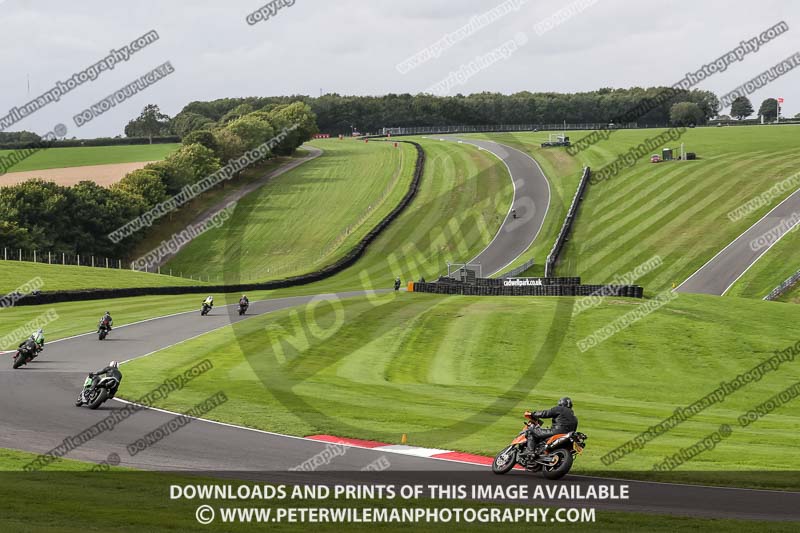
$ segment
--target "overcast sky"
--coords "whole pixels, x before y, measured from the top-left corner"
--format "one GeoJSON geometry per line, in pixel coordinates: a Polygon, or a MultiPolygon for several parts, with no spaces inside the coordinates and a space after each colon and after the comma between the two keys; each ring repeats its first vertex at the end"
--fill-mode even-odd
{"type": "MultiPolygon", "coordinates": [[[[425,91],[465,64],[520,35],[526,38],[507,58],[491,64],[451,89],[450,93],[540,91],[570,92],[609,87],[669,85],[780,21],[788,23],[790,30],[730,67],[696,85],[723,95],[800,49],[800,3],[790,0],[649,1],[599,0],[541,35],[534,29],[570,1],[517,0],[518,9],[453,44],[439,56],[403,74],[396,65],[470,22],[471,18],[501,4],[504,0],[296,0],[294,5],[283,7],[268,19],[250,26],[245,17],[266,3],[252,0],[139,0],[123,2],[104,0],[0,0],[0,53],[4,66],[0,82],[0,116],[23,104],[150,30],[157,30],[160,39],[90,82],[79,85],[65,96],[9,128],[46,132],[59,122],[68,126],[68,137],[115,136],[148,103],[156,103],[171,117],[190,101],[229,97],[298,94],[320,95],[320,91],[360,95],[425,91]],[[71,117],[167,60],[176,72],[78,129],[71,117]]],[[[756,109],[764,97],[785,97],[784,116],[800,113],[800,67],[750,96],[756,109]]]]}

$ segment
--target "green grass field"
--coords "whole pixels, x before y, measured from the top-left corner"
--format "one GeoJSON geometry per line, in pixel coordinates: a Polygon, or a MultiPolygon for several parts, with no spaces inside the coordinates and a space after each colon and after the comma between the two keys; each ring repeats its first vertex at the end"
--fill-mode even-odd
{"type": "Polygon", "coordinates": [[[494,455],[519,430],[524,409],[549,407],[565,393],[573,397],[582,430],[590,436],[587,451],[576,464],[578,471],[647,472],[663,458],[693,444],[726,422],[734,428],[731,437],[677,470],[677,477],[688,471],[742,471],[738,483],[761,486],[796,485],[760,472],[800,469],[800,443],[783,437],[800,429],[796,405],[789,403],[746,428],[739,428],[736,418],[798,380],[797,362],[789,362],[608,467],[600,457],[670,415],[678,406],[686,406],[796,341],[800,333],[791,306],[738,299],[685,294],[582,354],[575,343],[644,302],[613,298],[570,319],[572,298],[454,297],[404,293],[370,298],[357,298],[315,307],[312,320],[307,310],[289,311],[250,319],[125,365],[126,383],[123,396],[135,399],[165,377],[208,356],[216,362],[207,379],[195,381],[160,406],[179,411],[189,408],[224,381],[230,401],[213,412],[211,418],[272,431],[300,435],[323,433],[397,443],[407,433],[410,444],[494,455]],[[781,441],[780,455],[770,446],[752,446],[763,441],[781,441]]]}
{"type": "MultiPolygon", "coordinates": [[[[87,472],[94,464],[70,460],[58,460],[48,467],[47,471],[31,474],[19,472],[22,467],[35,458],[34,454],[0,448],[0,496],[3,500],[3,512],[0,516],[0,529],[7,531],[80,533],[97,530],[118,532],[167,531],[178,533],[199,531],[194,512],[200,504],[209,503],[217,507],[256,506],[256,503],[170,499],[170,485],[205,484],[220,484],[220,479],[175,474],[124,470],[116,466],[106,472],[87,472]],[[102,527],[98,526],[98,514],[85,511],[88,501],[102,506],[102,527]],[[33,504],[31,494],[57,495],[57,497],[41,497],[33,504]]],[[[650,515],[597,510],[595,523],[566,524],[570,531],[582,532],[603,531],[616,532],[641,531],[672,532],[729,531],[737,533],[762,532],[766,526],[773,532],[794,532],[798,524],[773,522],[767,524],[750,521],[707,519],[660,515],[650,515]]],[[[427,524],[319,523],[312,526],[315,531],[410,531],[452,531],[452,523],[427,524]]],[[[401,502],[385,500],[324,500],[292,499],[291,507],[388,507],[405,506],[401,502]]],[[[266,524],[250,523],[221,524],[217,522],[201,527],[205,531],[247,532],[264,530],[266,524]]],[[[458,531],[519,531],[521,524],[488,524],[462,523],[458,531]]],[[[423,507],[494,507],[485,503],[415,500],[412,505],[423,507]]],[[[269,529],[275,531],[308,531],[309,523],[270,523],[269,529]]],[[[274,509],[291,505],[285,501],[260,501],[257,505],[274,509]]],[[[552,531],[553,524],[524,524],[525,530],[552,531]]],[[[223,481],[237,486],[244,483],[227,479],[223,481]]]]}
{"type": "MultiPolygon", "coordinates": [[[[415,153],[411,148],[403,152],[403,171],[397,184],[381,206],[367,212],[360,203],[344,199],[354,195],[344,175],[328,186],[325,175],[343,175],[343,169],[362,164],[365,173],[375,171],[379,160],[369,150],[382,150],[387,157],[399,157],[399,150],[376,142],[338,145],[338,141],[320,142],[319,146],[327,151],[333,146],[339,152],[324,155],[279,178],[273,187],[265,186],[254,198],[246,200],[249,213],[241,206],[242,218],[204,235],[168,264],[173,269],[188,271],[187,258],[198,268],[225,268],[227,281],[282,277],[308,272],[332,262],[352,247],[405,194],[413,169],[415,153]],[[358,228],[344,233],[348,220],[360,220],[358,228]],[[224,261],[224,255],[243,254],[238,262],[224,261]],[[337,221],[329,228],[322,222],[326,216],[337,221]],[[253,236],[254,245],[242,240],[242,233],[253,236]],[[334,191],[342,196],[340,202],[330,200],[334,191]],[[210,250],[211,260],[204,261],[203,250],[210,250]],[[302,187],[314,175],[323,176],[302,187]],[[285,177],[289,181],[284,190],[280,184],[285,177]],[[336,163],[344,157],[352,161],[336,163]],[[359,153],[370,157],[352,157],[359,153]],[[370,212],[368,218],[358,215],[370,212]]],[[[370,288],[365,280],[372,279],[387,288],[396,275],[405,280],[434,276],[446,270],[446,262],[468,261],[490,242],[502,222],[512,196],[512,186],[505,167],[492,156],[470,147],[429,141],[423,143],[428,158],[417,199],[369,247],[364,257],[353,267],[317,285],[322,290],[370,288]]],[[[372,192],[386,191],[385,186],[372,192]]]]}
{"type": "MultiPolygon", "coordinates": [[[[182,231],[190,224],[194,223],[199,213],[203,213],[223,202],[225,198],[282,166],[294,159],[308,155],[307,150],[300,148],[291,156],[281,156],[269,159],[247,168],[236,178],[224,183],[223,187],[216,187],[203,193],[190,201],[180,209],[161,219],[148,230],[141,241],[136,244],[129,252],[129,259],[135,260],[161,245],[162,241],[171,239],[173,235],[182,231]]],[[[174,275],[179,275],[181,271],[175,271],[174,275]]]]}
{"type": "Polygon", "coordinates": [[[12,261],[0,261],[0,293],[4,294],[13,291],[36,277],[40,277],[44,285],[42,291],[87,289],[88,288],[119,288],[142,287],[199,285],[204,283],[199,281],[158,274],[134,271],[126,269],[85,267],[81,266],[12,261]]]}
{"type": "MultiPolygon", "coordinates": [[[[161,160],[181,145],[178,144],[155,144],[151,145],[131,145],[88,147],[51,148],[42,150],[34,154],[7,170],[7,172],[17,172],[94,165],[124,163],[161,160]]],[[[16,151],[12,150],[0,150],[0,156],[6,157],[16,151]]]]}
{"type": "Polygon", "coordinates": [[[401,144],[398,149],[387,143],[332,140],[310,143],[326,151],[322,156],[282,175],[240,201],[235,214],[225,226],[207,232],[188,245],[169,261],[168,268],[216,277],[231,269],[245,273],[245,279],[260,280],[281,278],[312,271],[334,261],[343,255],[398,203],[407,190],[414,170],[415,152],[411,145],[401,144]]]}
{"type": "MultiPolygon", "coordinates": [[[[597,283],[610,282],[658,254],[664,265],[638,280],[650,293],[666,289],[682,281],[784,198],[779,198],[736,222],[730,222],[726,214],[796,172],[800,156],[794,148],[800,140],[800,127],[692,128],[670,146],[676,150],[683,141],[687,150],[698,153],[698,161],[649,163],[649,155],[611,179],[589,187],[558,271],[558,275],[580,275],[586,282],[597,283]]],[[[538,144],[546,138],[546,133],[501,134],[487,136],[528,150],[541,164],[551,183],[565,185],[560,200],[568,205],[574,192],[580,167],[586,163],[596,170],[647,138],[656,136],[663,130],[620,130],[571,159],[562,148],[540,149],[538,144]]],[[[551,213],[559,219],[547,222],[541,238],[534,245],[534,255],[543,261],[564,218],[551,200],[551,213]]],[[[754,286],[778,285],[783,274],[766,267],[754,286]]],[[[573,131],[569,133],[575,142],[586,133],[573,131]]]]}
{"type": "MultiPolygon", "coordinates": [[[[762,256],[728,291],[726,295],[747,297],[760,299],[768,294],[783,281],[791,276],[800,269],[800,234],[796,229],[787,233],[762,256]]],[[[791,299],[788,294],[778,300],[785,301],[791,299]]]]}

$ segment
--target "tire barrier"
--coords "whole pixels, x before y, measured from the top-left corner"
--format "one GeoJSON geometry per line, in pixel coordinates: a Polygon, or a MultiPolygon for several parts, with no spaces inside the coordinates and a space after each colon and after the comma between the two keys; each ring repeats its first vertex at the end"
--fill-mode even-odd
{"type": "Polygon", "coordinates": [[[554,276],[555,272],[555,267],[558,262],[559,257],[567,240],[578,211],[578,208],[586,189],[591,174],[590,167],[585,167],[579,184],[558,236],[549,255],[547,256],[545,264],[545,276],[554,276]]]}
{"type": "Polygon", "coordinates": [[[313,272],[279,280],[230,285],[179,286],[112,289],[94,289],[63,291],[44,291],[36,295],[26,295],[17,301],[15,305],[38,305],[62,302],[153,295],[204,294],[219,292],[248,292],[256,290],[269,290],[304,285],[325,279],[339,273],[352,265],[363,256],[369,246],[410,204],[416,196],[421,182],[425,161],[425,153],[416,141],[397,141],[413,145],[417,152],[414,174],[408,190],[396,207],[389,213],[344,256],[333,263],[313,272]]]}
{"type": "Polygon", "coordinates": [[[591,296],[597,294],[608,296],[643,298],[643,288],[639,286],[625,285],[591,285],[569,284],[533,285],[517,286],[476,285],[461,283],[419,283],[415,282],[413,286],[413,292],[418,292],[453,295],[482,296],[591,296]]]}

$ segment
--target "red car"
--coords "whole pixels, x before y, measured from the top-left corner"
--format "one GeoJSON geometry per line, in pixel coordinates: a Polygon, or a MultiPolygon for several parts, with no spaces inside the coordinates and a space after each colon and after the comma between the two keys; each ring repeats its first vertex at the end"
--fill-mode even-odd
{"type": "Polygon", "coordinates": [[[655,154],[653,155],[652,155],[650,160],[652,164],[653,163],[658,163],[662,161],[660,156],[656,154],[655,154]]]}

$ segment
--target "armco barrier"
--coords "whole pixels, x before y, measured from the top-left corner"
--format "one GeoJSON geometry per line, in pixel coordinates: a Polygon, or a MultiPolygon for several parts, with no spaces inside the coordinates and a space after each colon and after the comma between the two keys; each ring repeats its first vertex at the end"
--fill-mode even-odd
{"type": "Polygon", "coordinates": [[[417,194],[424,170],[425,154],[420,145],[412,141],[397,141],[411,144],[416,148],[417,158],[413,178],[408,190],[396,207],[389,213],[344,256],[333,263],[313,272],[280,280],[231,285],[180,286],[113,289],[92,289],[69,291],[46,291],[34,296],[29,294],[17,301],[15,305],[36,305],[63,302],[151,295],[206,294],[224,292],[244,292],[258,290],[268,290],[302,285],[318,281],[336,274],[351,266],[364,255],[368,246],[408,207],[417,194]]]}
{"type": "Polygon", "coordinates": [[[771,301],[776,299],[796,285],[800,279],[800,270],[799,270],[788,278],[762,299],[764,300],[771,301]]]}
{"type": "Polygon", "coordinates": [[[414,292],[420,292],[454,295],[494,296],[591,296],[595,294],[602,294],[606,296],[613,296],[637,298],[643,298],[643,288],[639,286],[625,285],[535,285],[508,287],[500,286],[485,286],[457,283],[414,283],[414,292]]]}
{"type": "Polygon", "coordinates": [[[514,277],[524,272],[530,268],[534,265],[534,259],[530,259],[530,260],[501,276],[503,278],[507,278],[514,277]]]}
{"type": "Polygon", "coordinates": [[[560,231],[549,255],[547,256],[545,264],[545,276],[553,276],[555,273],[555,267],[568,237],[577,214],[579,205],[582,199],[591,174],[590,167],[585,167],[577,189],[560,231]]]}

